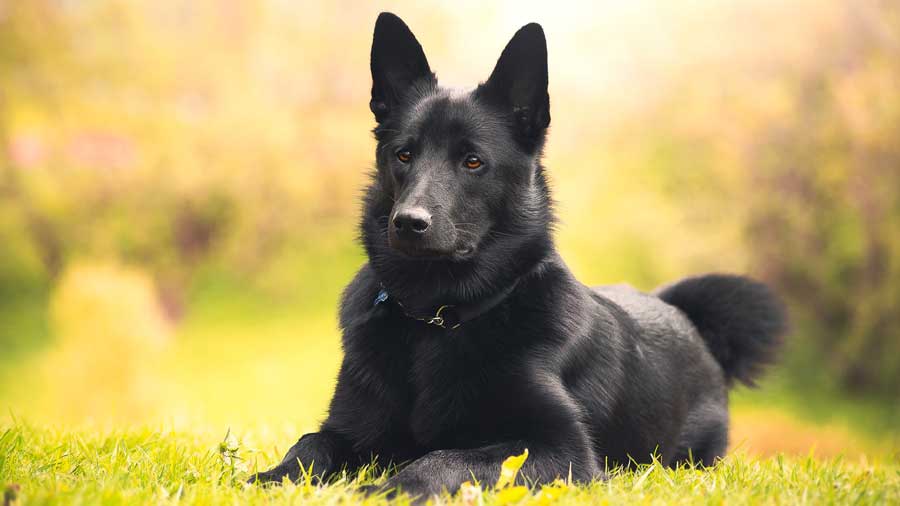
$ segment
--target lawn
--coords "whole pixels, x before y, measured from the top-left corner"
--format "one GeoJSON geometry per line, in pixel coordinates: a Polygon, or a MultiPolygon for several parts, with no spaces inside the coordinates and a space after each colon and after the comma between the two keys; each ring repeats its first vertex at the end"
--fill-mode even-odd
{"type": "MultiPolygon", "coordinates": [[[[150,429],[119,431],[57,431],[11,420],[0,431],[0,480],[14,504],[192,504],[316,504],[385,503],[383,497],[365,498],[353,492],[356,485],[381,480],[385,474],[371,470],[358,476],[346,476],[329,485],[320,487],[304,483],[266,489],[242,484],[245,476],[259,464],[271,462],[278,458],[274,450],[266,450],[274,441],[255,432],[243,436],[150,429]]],[[[486,489],[481,499],[473,488],[464,496],[446,500],[452,504],[544,504],[897,504],[900,500],[900,468],[896,461],[868,462],[864,459],[852,461],[840,458],[820,459],[809,457],[750,457],[740,453],[731,455],[710,470],[683,469],[671,470],[652,464],[633,471],[614,470],[609,481],[576,486],[558,486],[528,490],[509,487],[499,492],[490,490],[494,484],[480,484],[486,489]]]]}

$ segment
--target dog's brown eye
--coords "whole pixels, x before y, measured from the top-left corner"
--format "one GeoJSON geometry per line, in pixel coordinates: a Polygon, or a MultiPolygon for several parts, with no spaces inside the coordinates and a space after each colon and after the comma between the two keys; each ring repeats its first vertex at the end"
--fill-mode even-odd
{"type": "Polygon", "coordinates": [[[411,152],[407,150],[402,150],[397,153],[397,157],[400,161],[404,163],[408,163],[411,159],[411,152]]]}
{"type": "Polygon", "coordinates": [[[465,161],[465,166],[470,169],[474,170],[480,168],[484,163],[476,156],[468,156],[465,161]]]}

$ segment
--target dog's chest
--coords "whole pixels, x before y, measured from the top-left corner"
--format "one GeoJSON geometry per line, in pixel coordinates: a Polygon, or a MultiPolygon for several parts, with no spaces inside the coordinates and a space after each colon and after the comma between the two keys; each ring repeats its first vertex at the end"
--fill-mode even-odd
{"type": "Polygon", "coordinates": [[[491,423],[485,420],[489,406],[497,402],[498,388],[505,382],[498,368],[493,366],[490,353],[483,346],[479,346],[471,333],[428,329],[413,343],[410,385],[413,391],[413,402],[409,420],[411,431],[417,443],[427,448],[448,447],[475,444],[492,437],[491,423]]]}

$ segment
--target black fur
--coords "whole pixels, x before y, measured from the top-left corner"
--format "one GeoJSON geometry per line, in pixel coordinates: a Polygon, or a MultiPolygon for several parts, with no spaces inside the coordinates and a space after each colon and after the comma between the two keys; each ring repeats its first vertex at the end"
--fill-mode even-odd
{"type": "Polygon", "coordinates": [[[372,51],[372,110],[376,118],[376,168],[364,200],[360,234],[369,259],[344,292],[340,313],[344,355],[329,413],[319,432],[302,437],[279,465],[250,479],[263,482],[297,478],[302,464],[323,477],[369,462],[373,454],[383,462],[406,463],[384,486],[422,497],[456,488],[467,479],[493,484],[506,457],[530,450],[521,478],[541,483],[571,474],[579,483],[602,477],[605,465],[647,462],[655,452],[667,466],[690,459],[709,465],[726,451],[728,426],[727,387],[732,377],[749,382],[761,364],[769,360],[784,326],[781,306],[762,285],[736,276],[690,279],[662,291],[661,298],[625,287],[588,288],[575,279],[555,250],[551,236],[553,212],[540,154],[550,120],[545,39],[540,25],[525,25],[509,42],[489,79],[471,91],[457,92],[439,87],[418,42],[400,18],[386,13],[377,18],[372,51]],[[409,317],[430,314],[443,305],[471,306],[507,291],[508,295],[482,314],[452,331],[409,317]],[[377,304],[384,289],[390,297],[377,304]]]}

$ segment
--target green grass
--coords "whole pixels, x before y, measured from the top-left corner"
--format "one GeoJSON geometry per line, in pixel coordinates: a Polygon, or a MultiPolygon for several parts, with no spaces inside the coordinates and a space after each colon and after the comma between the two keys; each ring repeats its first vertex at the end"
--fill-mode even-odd
{"type": "MultiPolygon", "coordinates": [[[[267,489],[242,484],[249,471],[277,460],[276,450],[261,450],[261,434],[247,434],[222,445],[224,435],[150,429],[106,432],[96,430],[58,431],[13,421],[0,430],[0,482],[6,487],[17,485],[20,504],[247,504],[348,504],[364,501],[369,504],[386,503],[381,497],[364,499],[353,491],[357,485],[385,479],[383,474],[370,471],[359,476],[347,476],[328,486],[318,487],[305,483],[267,489]]],[[[828,459],[775,457],[756,460],[739,454],[730,456],[709,471],[686,468],[671,471],[654,464],[631,471],[614,471],[610,480],[559,490],[556,498],[536,490],[522,497],[484,492],[484,504],[871,504],[900,503],[900,466],[895,459],[877,463],[828,459]]],[[[465,504],[458,496],[449,503],[465,504]]]]}

